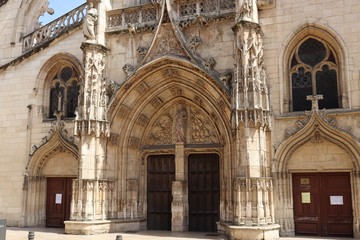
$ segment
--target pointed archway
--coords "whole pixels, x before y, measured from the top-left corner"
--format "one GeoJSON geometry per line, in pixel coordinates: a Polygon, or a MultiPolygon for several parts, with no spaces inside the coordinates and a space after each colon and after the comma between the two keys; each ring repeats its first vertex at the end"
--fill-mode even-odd
{"type": "MultiPolygon", "coordinates": [[[[317,104],[317,99],[313,99],[313,108],[311,112],[307,112],[305,117],[297,122],[296,127],[286,132],[286,138],[277,148],[274,157],[273,173],[275,180],[276,198],[278,217],[281,227],[281,231],[283,235],[295,235],[296,222],[294,216],[294,200],[293,189],[297,192],[297,184],[293,185],[293,180],[294,176],[301,180],[298,175],[307,173],[310,177],[302,177],[305,179],[311,179],[311,173],[340,173],[349,174],[349,185],[351,181],[351,187],[352,201],[356,201],[355,197],[360,193],[359,182],[359,165],[360,150],[359,141],[348,132],[338,127],[335,119],[329,117],[325,110],[319,111],[317,104]]],[[[360,213],[357,202],[353,202],[353,233],[355,237],[359,235],[357,219],[359,219],[360,213]]],[[[303,180],[305,185],[310,181],[303,180]]],[[[317,232],[319,235],[324,233],[317,232]]],[[[306,201],[305,197],[302,201],[306,201]]]]}
{"type": "Polygon", "coordinates": [[[231,212],[231,207],[226,204],[230,202],[231,180],[231,157],[230,103],[228,94],[221,84],[200,68],[182,58],[166,56],[151,62],[138,70],[119,90],[111,103],[109,113],[111,124],[111,139],[117,139],[108,145],[108,153],[109,159],[115,159],[110,163],[118,172],[118,191],[120,211],[124,213],[123,218],[141,218],[146,217],[147,207],[147,160],[149,156],[169,154],[175,156],[175,179],[172,183],[172,215],[171,230],[184,231],[188,230],[187,215],[187,183],[188,177],[187,172],[188,156],[197,153],[217,154],[220,158],[219,167],[220,176],[218,180],[221,187],[218,206],[220,210],[221,220],[230,220],[231,212]]]}
{"type": "MultiPolygon", "coordinates": [[[[47,209],[48,205],[46,201],[48,197],[47,185],[49,177],[64,181],[68,181],[67,192],[61,192],[61,200],[53,201],[51,203],[60,205],[63,210],[63,215],[58,222],[59,227],[63,227],[63,221],[70,216],[70,208],[71,178],[75,178],[78,174],[78,150],[72,137],[70,137],[64,127],[64,123],[58,119],[49,132],[48,136],[45,136],[39,144],[33,146],[33,150],[29,157],[29,161],[25,170],[23,189],[23,205],[21,226],[46,226],[48,218],[47,213],[47,209]]],[[[56,197],[56,191],[52,194],[56,197]]]]}

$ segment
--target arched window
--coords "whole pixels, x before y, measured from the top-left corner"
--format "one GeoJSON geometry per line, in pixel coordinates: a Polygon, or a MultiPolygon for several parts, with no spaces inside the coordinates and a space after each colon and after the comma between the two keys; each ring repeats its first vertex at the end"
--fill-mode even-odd
{"type": "Polygon", "coordinates": [[[339,92],[338,87],[339,65],[335,53],[327,43],[313,37],[309,37],[298,44],[295,48],[292,54],[289,69],[291,86],[292,102],[292,111],[298,111],[311,110],[311,102],[306,100],[306,95],[323,95],[323,100],[319,100],[319,109],[325,108],[328,109],[335,108],[339,108],[339,92]]]}
{"type": "Polygon", "coordinates": [[[80,90],[79,76],[73,68],[69,66],[63,66],[55,75],[51,82],[50,94],[49,109],[49,118],[55,118],[54,114],[58,111],[63,111],[65,118],[75,118],[75,111],[77,107],[78,99],[79,94],[80,90]]]}

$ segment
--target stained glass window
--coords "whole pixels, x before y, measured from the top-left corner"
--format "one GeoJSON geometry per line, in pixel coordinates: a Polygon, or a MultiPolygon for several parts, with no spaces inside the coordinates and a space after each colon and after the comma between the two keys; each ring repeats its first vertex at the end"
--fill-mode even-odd
{"type": "Polygon", "coordinates": [[[336,58],[334,52],[326,43],[314,38],[308,38],[297,46],[293,53],[289,64],[290,70],[290,76],[292,99],[292,111],[298,111],[311,110],[311,103],[305,99],[307,95],[323,95],[324,99],[319,102],[319,108],[339,108],[338,91],[338,68],[336,58]]]}
{"type": "Polygon", "coordinates": [[[77,106],[78,98],[80,90],[79,77],[76,73],[73,68],[69,66],[65,66],[60,69],[55,76],[52,81],[50,92],[49,114],[48,118],[55,118],[54,114],[58,111],[63,111],[65,118],[75,118],[75,113],[77,106]]]}

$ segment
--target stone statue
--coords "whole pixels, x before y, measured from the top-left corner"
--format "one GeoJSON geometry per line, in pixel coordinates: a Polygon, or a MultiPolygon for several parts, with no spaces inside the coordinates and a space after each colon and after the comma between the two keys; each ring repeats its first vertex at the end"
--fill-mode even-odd
{"type": "Polygon", "coordinates": [[[180,103],[177,107],[176,116],[176,142],[184,142],[185,140],[185,128],[187,116],[186,112],[186,108],[181,104],[180,103]]]}
{"type": "Polygon", "coordinates": [[[89,2],[87,15],[86,16],[84,20],[83,29],[84,35],[87,40],[92,41],[96,41],[95,27],[96,21],[97,23],[98,15],[97,10],[94,6],[93,2],[89,2]]]}
{"type": "Polygon", "coordinates": [[[238,1],[237,14],[238,17],[237,21],[239,21],[243,20],[252,22],[259,23],[258,18],[257,0],[240,0],[238,1]]]}

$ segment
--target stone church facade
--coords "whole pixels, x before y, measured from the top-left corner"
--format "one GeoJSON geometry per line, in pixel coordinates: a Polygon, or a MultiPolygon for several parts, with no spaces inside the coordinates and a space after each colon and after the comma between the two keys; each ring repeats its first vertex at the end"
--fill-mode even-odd
{"type": "Polygon", "coordinates": [[[302,235],[360,237],[360,51],[359,30],[360,2],[353,0],[306,1],[286,0],[91,0],[43,27],[38,19],[43,13],[52,13],[47,1],[3,0],[0,4],[0,104],[2,113],[0,117],[0,218],[6,218],[9,226],[29,227],[33,226],[62,227],[70,234],[93,234],[109,232],[148,230],[224,232],[234,239],[277,239],[281,236],[302,235]]]}

